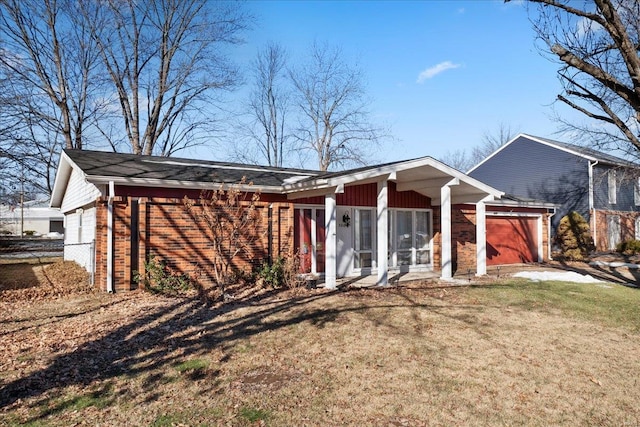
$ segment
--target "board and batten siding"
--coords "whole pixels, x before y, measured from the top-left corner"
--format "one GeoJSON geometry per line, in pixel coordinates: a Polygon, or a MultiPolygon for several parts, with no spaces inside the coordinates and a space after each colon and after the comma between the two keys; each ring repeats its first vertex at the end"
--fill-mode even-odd
{"type": "Polygon", "coordinates": [[[519,137],[469,173],[470,176],[493,187],[505,192],[506,194],[539,201],[557,204],[561,207],[553,218],[554,228],[562,217],[570,211],[574,210],[589,219],[589,167],[587,159],[524,137],[519,137]]]}

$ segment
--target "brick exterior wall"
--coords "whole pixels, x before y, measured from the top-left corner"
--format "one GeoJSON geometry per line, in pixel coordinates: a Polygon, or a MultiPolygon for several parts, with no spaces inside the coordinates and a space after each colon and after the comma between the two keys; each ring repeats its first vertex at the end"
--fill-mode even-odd
{"type": "Polygon", "coordinates": [[[452,207],[452,260],[454,272],[467,272],[469,269],[475,273],[476,269],[477,250],[476,229],[476,217],[475,206],[471,206],[456,206],[452,207]]]}
{"type": "MultiPolygon", "coordinates": [[[[148,198],[116,197],[113,202],[113,271],[115,292],[135,289],[137,285],[133,279],[134,269],[143,274],[145,262],[152,255],[158,260],[162,260],[177,273],[186,274],[197,279],[205,285],[215,280],[212,262],[214,255],[211,240],[207,237],[210,232],[203,222],[195,220],[188,211],[181,199],[156,197],[148,198]],[[132,234],[132,228],[138,232],[132,234]]],[[[240,253],[233,261],[232,268],[242,271],[250,271],[267,259],[271,246],[272,257],[289,255],[293,247],[293,205],[289,203],[260,201],[256,203],[258,218],[256,232],[257,237],[245,252],[240,253]],[[271,218],[268,216],[271,205],[271,218]],[[269,229],[273,233],[269,236],[269,229]]],[[[106,291],[107,256],[107,212],[108,208],[106,200],[101,200],[97,203],[96,246],[96,286],[106,291]]],[[[195,205],[194,213],[203,208],[199,205],[195,205]]]]}
{"type": "MultiPolygon", "coordinates": [[[[134,271],[144,274],[144,266],[150,255],[167,263],[174,271],[195,277],[204,284],[216,280],[212,268],[213,251],[211,241],[207,236],[209,232],[205,226],[192,218],[181,199],[170,197],[135,197],[129,195],[113,198],[113,267],[114,287],[116,292],[135,289],[134,271]]],[[[247,253],[237,257],[233,267],[239,270],[249,271],[267,259],[270,246],[272,257],[291,255],[294,247],[294,204],[289,202],[260,200],[257,204],[259,219],[256,232],[258,237],[247,253]],[[271,224],[269,224],[269,209],[271,205],[271,224]]],[[[452,255],[454,272],[465,273],[469,270],[476,273],[476,220],[475,205],[454,205],[452,209],[452,255]]],[[[108,204],[105,199],[99,199],[96,208],[96,268],[95,281],[97,287],[106,290],[107,260],[107,216],[108,204]]],[[[436,207],[433,211],[433,263],[436,270],[441,268],[441,211],[436,207]]],[[[543,259],[548,261],[548,231],[549,215],[543,210],[519,209],[517,211],[540,213],[543,219],[543,259]]],[[[503,208],[488,207],[492,212],[503,208]]]]}
{"type": "Polygon", "coordinates": [[[618,211],[596,210],[594,216],[595,220],[596,234],[595,243],[597,251],[609,251],[608,230],[607,216],[612,215],[616,215],[620,217],[620,241],[623,242],[623,241],[635,239],[636,231],[636,219],[640,216],[640,212],[618,211]]]}

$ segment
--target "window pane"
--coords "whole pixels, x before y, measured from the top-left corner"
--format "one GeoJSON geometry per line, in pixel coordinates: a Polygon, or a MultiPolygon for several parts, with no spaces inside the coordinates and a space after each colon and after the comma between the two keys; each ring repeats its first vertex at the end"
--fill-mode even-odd
{"type": "Polygon", "coordinates": [[[429,245],[431,237],[429,233],[430,232],[429,217],[429,212],[416,212],[416,249],[429,249],[429,245]]]}
{"type": "Polygon", "coordinates": [[[405,249],[410,249],[412,246],[412,212],[398,211],[396,214],[397,247],[398,250],[405,249]]]}
{"type": "Polygon", "coordinates": [[[616,170],[612,169],[608,171],[608,200],[610,204],[617,204],[617,193],[616,170]]]}
{"type": "Polygon", "coordinates": [[[359,249],[362,250],[372,250],[372,211],[368,210],[358,210],[359,218],[359,238],[360,236],[359,249]]]}
{"type": "Polygon", "coordinates": [[[430,251],[418,251],[416,256],[417,258],[416,260],[417,264],[429,264],[430,262],[430,251]]]}
{"type": "Polygon", "coordinates": [[[355,268],[367,268],[372,266],[372,254],[370,253],[361,253],[356,255],[355,260],[355,268]]]}
{"type": "Polygon", "coordinates": [[[398,251],[397,254],[397,260],[398,266],[403,265],[411,265],[411,261],[412,253],[411,251],[405,251],[407,250],[403,251],[398,251]]]}

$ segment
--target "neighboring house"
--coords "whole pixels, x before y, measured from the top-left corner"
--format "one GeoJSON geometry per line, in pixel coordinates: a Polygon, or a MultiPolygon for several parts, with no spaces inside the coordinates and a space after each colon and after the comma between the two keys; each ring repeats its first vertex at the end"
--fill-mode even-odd
{"type": "Polygon", "coordinates": [[[57,209],[53,209],[49,207],[49,198],[24,202],[23,206],[17,205],[0,204],[0,234],[4,234],[20,236],[22,231],[30,234],[41,235],[45,235],[49,233],[63,233],[63,214],[57,209]]]}
{"type": "Polygon", "coordinates": [[[534,199],[556,204],[560,207],[552,221],[554,230],[564,215],[571,211],[577,211],[589,222],[597,250],[613,250],[619,242],[640,237],[640,193],[639,188],[640,166],[620,158],[588,148],[524,134],[520,134],[497,150],[468,172],[470,176],[517,197],[534,199]]]}
{"type": "Polygon", "coordinates": [[[108,291],[128,290],[137,287],[132,278],[135,271],[144,271],[144,262],[152,255],[162,259],[178,271],[191,275],[211,262],[211,245],[185,209],[182,197],[197,199],[203,190],[217,188],[221,185],[236,185],[249,192],[259,192],[260,235],[249,256],[239,258],[236,267],[249,268],[279,256],[299,255],[302,272],[324,275],[325,287],[335,287],[337,277],[376,275],[378,285],[388,284],[389,272],[420,271],[439,271],[443,278],[450,278],[456,270],[486,275],[487,265],[548,260],[550,205],[526,203],[513,199],[501,199],[503,193],[430,157],[408,160],[338,172],[324,172],[197,160],[88,151],[66,150],[61,155],[50,206],[60,208],[66,219],[65,258],[77,260],[90,269],[87,259],[95,259],[95,284],[108,291]],[[253,185],[239,185],[243,177],[253,185]]]}

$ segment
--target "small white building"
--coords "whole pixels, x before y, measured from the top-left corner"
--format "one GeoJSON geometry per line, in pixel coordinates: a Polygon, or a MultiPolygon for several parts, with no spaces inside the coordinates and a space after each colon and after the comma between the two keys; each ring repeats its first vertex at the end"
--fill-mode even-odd
{"type": "Polygon", "coordinates": [[[4,204],[0,204],[0,234],[6,234],[15,236],[19,236],[22,231],[31,234],[32,231],[35,235],[45,235],[53,232],[64,233],[64,216],[59,209],[49,208],[49,199],[40,199],[31,201],[25,202],[23,207],[19,206],[4,204]]]}

